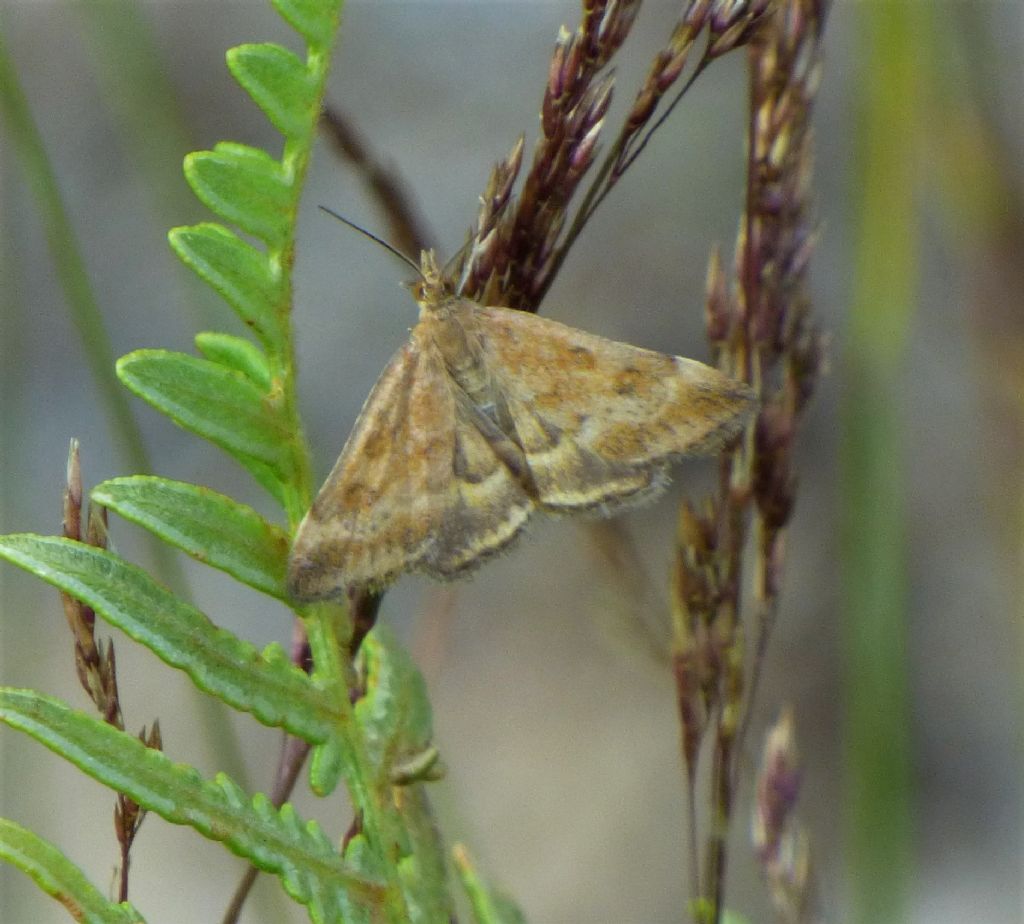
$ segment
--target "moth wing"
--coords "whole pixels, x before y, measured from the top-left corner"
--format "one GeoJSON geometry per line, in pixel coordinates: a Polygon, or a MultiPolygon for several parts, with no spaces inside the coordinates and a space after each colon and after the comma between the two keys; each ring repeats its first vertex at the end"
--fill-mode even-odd
{"type": "Polygon", "coordinates": [[[289,590],[296,600],[313,600],[335,595],[353,583],[384,582],[421,558],[451,476],[443,464],[453,442],[454,420],[450,402],[432,370],[429,357],[411,342],[401,348],[385,368],[366,401],[336,463],[298,529],[289,560],[289,590]]]}
{"type": "Polygon", "coordinates": [[[567,510],[606,506],[638,500],[662,485],[667,464],[679,457],[716,451],[742,428],[757,406],[754,394],[747,386],[695,360],[670,356],[593,335],[549,319],[510,309],[486,307],[476,311],[479,336],[489,372],[503,398],[544,508],[567,510]]]}
{"type": "Polygon", "coordinates": [[[524,488],[524,477],[527,466],[520,449],[474,406],[457,385],[450,383],[455,406],[454,444],[451,465],[453,476],[441,519],[433,539],[417,569],[439,579],[450,579],[471,570],[509,545],[522,531],[537,502],[524,488]]]}
{"type": "Polygon", "coordinates": [[[450,577],[469,567],[489,549],[509,542],[524,524],[533,505],[496,456],[483,435],[468,422],[440,356],[412,341],[399,350],[374,386],[333,469],[297,531],[289,563],[289,587],[293,598],[305,601],[325,598],[342,592],[350,584],[382,585],[406,570],[423,570],[438,577],[450,577]],[[467,546],[480,550],[476,554],[465,551],[467,546]]]}

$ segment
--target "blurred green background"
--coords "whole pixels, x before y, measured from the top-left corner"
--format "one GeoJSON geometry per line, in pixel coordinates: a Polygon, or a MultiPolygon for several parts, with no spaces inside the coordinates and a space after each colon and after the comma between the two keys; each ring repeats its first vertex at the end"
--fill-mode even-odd
{"type": "MultiPolygon", "coordinates": [[[[748,762],[753,773],[762,730],[782,703],[793,703],[805,772],[800,812],[809,832],[825,920],[1018,923],[1022,910],[1020,674],[1024,533],[1024,92],[1024,10],[1015,0],[838,3],[829,26],[817,123],[817,206],[823,233],[811,275],[817,314],[830,339],[830,364],[800,439],[800,486],[780,621],[769,655],[748,762]]],[[[647,598],[629,599],[577,522],[540,522],[516,551],[450,589],[407,577],[386,597],[383,614],[415,651],[431,687],[439,746],[450,771],[436,798],[442,831],[469,844],[483,871],[508,888],[534,922],[679,921],[684,901],[684,803],[671,680],[627,639],[631,618],[662,619],[678,498],[709,482],[709,463],[685,466],[667,497],[625,519],[647,570],[647,598]]],[[[234,318],[170,254],[166,228],[208,218],[180,176],[183,154],[227,138],[279,149],[279,138],[225,71],[224,50],[243,41],[298,42],[264,3],[168,3],[0,3],[0,32],[51,162],[114,355],[147,345],[187,350],[197,329],[236,329],[234,318]]],[[[461,245],[490,167],[524,130],[530,151],[548,59],[559,24],[577,21],[576,3],[349,3],[328,99],[351,117],[379,156],[401,173],[445,254],[461,245]]],[[[597,215],[543,306],[548,315],[635,344],[706,359],[700,308],[707,255],[715,241],[730,249],[742,201],[745,59],[738,53],[714,65],[597,215]]],[[[79,437],[87,485],[138,467],[117,436],[63,289],[8,108],[0,134],[0,531],[58,532],[68,439],[79,437]]],[[[416,317],[394,261],[316,210],[324,203],[373,228],[385,225],[358,179],[324,142],[313,164],[300,231],[296,309],[303,404],[319,476],[326,473],[375,377],[416,317]]],[[[181,677],[122,639],[117,650],[128,726],[160,719],[167,753],[210,774],[226,768],[253,789],[270,787],[278,736],[203,700],[181,677]]],[[[54,840],[102,886],[115,860],[110,794],[25,738],[0,730],[0,813],[54,840]]],[[[241,868],[220,846],[151,817],[135,845],[131,897],[150,920],[215,920],[241,868]]],[[[0,571],[0,680],[84,703],[56,593],[7,567],[0,571]]],[[[134,400],[130,405],[156,473],[206,484],[268,510],[255,485],[223,456],[134,400]]],[[[259,644],[291,636],[286,612],[219,574],[185,563],[185,581],[214,620],[259,644]]],[[[618,115],[676,17],[677,4],[649,2],[618,65],[618,115]]],[[[733,834],[729,905],[755,921],[769,920],[769,907],[747,844],[749,786],[733,834]]],[[[22,874],[0,867],[0,922],[65,920],[22,874]]],[[[262,881],[245,921],[302,921],[305,915],[262,881]]],[[[117,522],[112,537],[122,555],[158,568],[144,534],[117,522]]],[[[344,831],[346,808],[298,794],[299,809],[344,831]]]]}

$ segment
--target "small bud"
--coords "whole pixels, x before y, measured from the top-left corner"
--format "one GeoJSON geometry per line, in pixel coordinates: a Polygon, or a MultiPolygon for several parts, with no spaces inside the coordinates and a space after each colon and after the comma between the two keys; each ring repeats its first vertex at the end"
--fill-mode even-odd
{"type": "Polygon", "coordinates": [[[107,509],[99,504],[91,503],[89,509],[87,527],[86,542],[91,546],[106,550],[109,546],[109,527],[107,509]]]}
{"type": "Polygon", "coordinates": [[[759,107],[755,116],[754,139],[754,159],[763,162],[766,158],[772,134],[771,128],[772,120],[772,108],[770,102],[766,101],[759,107]]]}
{"type": "Polygon", "coordinates": [[[490,275],[494,262],[497,237],[497,229],[492,228],[485,237],[474,244],[472,256],[472,263],[477,278],[483,279],[490,275]]]}
{"type": "Polygon", "coordinates": [[[787,710],[767,735],[757,785],[757,795],[752,826],[752,838],[776,907],[784,920],[799,921],[809,920],[810,904],[812,900],[810,849],[807,835],[795,822],[793,813],[800,783],[793,732],[792,714],[787,710]]]}
{"type": "Polygon", "coordinates": [[[125,801],[123,796],[120,796],[115,803],[114,816],[114,822],[115,836],[119,844],[125,844],[129,839],[127,832],[130,826],[126,821],[125,814],[125,801]]]}
{"type": "Polygon", "coordinates": [[[799,793],[800,780],[795,743],[794,721],[792,711],[786,708],[766,735],[757,782],[752,836],[755,848],[763,864],[777,858],[784,829],[788,823],[799,793]]]}
{"type": "Polygon", "coordinates": [[[66,486],[64,495],[63,514],[63,535],[67,538],[81,540],[81,513],[83,494],[80,463],[80,453],[78,439],[71,439],[67,463],[66,486]]]}
{"type": "Polygon", "coordinates": [[[795,431],[795,420],[790,406],[781,398],[764,406],[758,419],[755,431],[755,443],[756,449],[753,478],[753,493],[766,528],[770,530],[778,530],[785,526],[791,515],[795,497],[795,483],[790,468],[790,459],[795,431]]]}
{"type": "Polygon", "coordinates": [[[572,172],[577,175],[582,174],[592,162],[596,144],[599,138],[603,124],[603,119],[594,124],[573,150],[570,156],[570,164],[572,172]]]}
{"type": "Polygon", "coordinates": [[[746,15],[749,0],[716,0],[710,14],[710,27],[713,35],[719,35],[735,25],[737,18],[746,15]]]}
{"type": "Polygon", "coordinates": [[[548,138],[552,137],[557,130],[560,120],[560,110],[556,103],[555,99],[546,93],[542,103],[540,115],[541,127],[543,135],[548,138]]]}
{"type": "Polygon", "coordinates": [[[728,340],[731,327],[732,313],[728,295],[726,279],[722,265],[720,248],[716,246],[712,252],[709,262],[705,288],[705,322],[708,338],[713,346],[719,346],[728,340]]]}
{"type": "Polygon", "coordinates": [[[812,394],[818,378],[826,364],[824,358],[826,344],[822,336],[815,330],[807,330],[797,337],[790,353],[789,370],[787,378],[792,394],[792,403],[798,413],[803,409],[812,394]]]}
{"type": "Polygon", "coordinates": [[[678,78],[685,67],[693,41],[687,41],[674,55],[668,56],[656,78],[656,87],[659,94],[663,94],[678,78]]]}
{"type": "Polygon", "coordinates": [[[716,518],[716,514],[713,508],[709,508],[703,515],[697,512],[689,501],[681,504],[677,526],[678,546],[690,549],[696,557],[701,560],[706,559],[713,551],[717,545],[713,524],[716,518]]]}
{"type": "Polygon", "coordinates": [[[707,51],[708,57],[713,58],[720,57],[741,44],[747,30],[748,23],[744,20],[736,23],[720,34],[715,36],[707,51]]]}
{"type": "Polygon", "coordinates": [[[155,719],[147,735],[144,727],[139,737],[147,747],[157,750],[162,750],[162,737],[159,723],[159,719],[155,719]]]}
{"type": "Polygon", "coordinates": [[[811,257],[816,247],[819,235],[816,229],[810,230],[802,227],[797,231],[795,246],[789,256],[783,271],[788,279],[794,279],[804,274],[811,257]]]}
{"type": "Polygon", "coordinates": [[[564,69],[568,51],[572,37],[563,24],[559,29],[554,51],[549,65],[548,84],[547,91],[551,98],[556,101],[560,99],[565,89],[565,76],[564,69]]]}
{"type": "Polygon", "coordinates": [[[772,142],[769,149],[767,159],[770,166],[777,170],[782,168],[790,149],[790,142],[791,138],[788,124],[780,130],[778,134],[772,142]]]}
{"type": "Polygon", "coordinates": [[[659,97],[655,86],[645,85],[638,94],[626,121],[625,132],[635,132],[637,128],[645,124],[650,117],[658,101],[659,97]]]}
{"type": "Polygon", "coordinates": [[[523,154],[525,143],[525,134],[520,134],[513,146],[505,162],[508,175],[510,179],[506,185],[510,187],[521,168],[523,154]]]}
{"type": "Polygon", "coordinates": [[[576,95],[581,73],[581,66],[586,54],[587,38],[581,31],[576,31],[571,36],[571,40],[567,46],[562,66],[561,87],[561,100],[570,99],[576,95]]]}
{"type": "Polygon", "coordinates": [[[672,666],[676,689],[677,706],[682,729],[683,752],[688,771],[692,773],[699,759],[700,743],[707,725],[708,711],[703,692],[701,673],[695,648],[674,654],[672,661],[672,666]]]}
{"type": "Polygon", "coordinates": [[[520,135],[506,160],[497,164],[492,172],[485,195],[484,206],[487,212],[492,219],[503,211],[509,200],[522,163],[522,157],[525,140],[524,136],[520,135]]]}
{"type": "Polygon", "coordinates": [[[607,32],[604,44],[604,53],[602,63],[607,61],[614,52],[622,45],[632,28],[640,7],[639,0],[628,0],[619,4],[612,26],[607,32]]]}
{"type": "Polygon", "coordinates": [[[584,124],[592,126],[603,119],[609,107],[612,98],[614,86],[614,75],[609,74],[588,91],[581,103],[580,108],[584,113],[584,124]]]}
{"type": "Polygon", "coordinates": [[[711,5],[711,0],[691,0],[690,5],[683,15],[681,22],[695,34],[703,27],[708,17],[709,10],[711,5]]]}
{"type": "Polygon", "coordinates": [[[769,185],[767,183],[757,192],[757,211],[763,215],[780,216],[783,210],[791,201],[790,197],[782,187],[776,183],[769,185]]]}

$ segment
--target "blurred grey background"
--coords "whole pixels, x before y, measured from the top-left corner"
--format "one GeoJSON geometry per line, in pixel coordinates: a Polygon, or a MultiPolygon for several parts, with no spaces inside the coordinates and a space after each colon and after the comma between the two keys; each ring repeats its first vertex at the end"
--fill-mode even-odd
{"type": "MultiPolygon", "coordinates": [[[[639,606],[653,623],[663,619],[678,499],[708,482],[707,462],[682,468],[669,495],[626,518],[650,579],[650,599],[629,602],[599,559],[586,528],[572,521],[539,522],[516,551],[448,590],[406,577],[385,599],[382,616],[411,645],[427,675],[447,777],[434,796],[445,836],[466,843],[482,871],[509,890],[533,922],[664,922],[681,920],[686,893],[684,793],[671,681],[624,632],[639,606]]],[[[1002,272],[1024,252],[997,253],[924,192],[920,293],[900,401],[907,429],[910,669],[916,836],[914,922],[1021,922],[1020,670],[1022,469],[1019,451],[1021,300],[1002,272]]],[[[119,62],[107,59],[118,6],[52,2],[4,3],[0,23],[61,185],[117,355],[145,345],[188,350],[197,329],[239,330],[236,320],[176,260],[165,243],[166,228],[210,217],[188,192],[179,167],[184,154],[225,139],[280,149],[280,139],[223,66],[225,49],[241,42],[275,40],[298,49],[297,39],[262,1],[204,4],[166,1],[138,8],[152,34],[174,96],[145,99],[146,88],[119,86],[119,62]],[[140,92],[156,133],[176,124],[178,132],[142,138],[123,108],[140,92]]],[[[461,245],[491,165],[525,132],[530,152],[549,55],[559,25],[577,22],[577,3],[352,2],[347,7],[328,97],[405,179],[444,254],[461,245]]],[[[824,919],[844,920],[843,762],[837,447],[856,196],[852,166],[860,74],[851,4],[839,3],[833,17],[817,121],[817,200],[824,231],[812,272],[817,314],[832,339],[831,362],[800,438],[800,487],[779,626],[770,651],[748,759],[753,772],[763,729],[785,702],[794,705],[804,772],[800,814],[810,833],[824,919]]],[[[701,309],[706,258],[717,241],[730,253],[742,199],[745,59],[739,53],[714,65],[593,220],[544,305],[545,314],[598,333],[656,349],[704,358],[701,309]]],[[[9,142],[0,134],[0,271],[2,531],[58,532],[68,440],[80,438],[86,485],[125,473],[54,271],[35,204],[9,142]]],[[[325,203],[373,229],[385,224],[358,180],[321,142],[305,194],[296,276],[301,399],[319,477],[327,472],[378,372],[414,322],[416,308],[398,284],[407,273],[394,259],[317,211],[325,203]]],[[[252,789],[269,788],[278,735],[202,699],[182,677],[122,638],[117,649],[127,721],[135,728],[159,715],[166,753],[209,774],[228,769],[252,789]]],[[[25,737],[0,729],[0,813],[54,840],[102,886],[115,863],[110,794],[25,737]]],[[[216,921],[243,866],[219,846],[151,816],[135,845],[131,897],[151,921],[216,921]]],[[[960,66],[983,67],[983,111],[1006,145],[999,155],[1022,184],[1022,15],[1019,3],[995,1],[933,5],[962,41],[960,66]]],[[[3,684],[38,688],[83,706],[57,595],[43,584],[3,566],[0,667],[3,684]]],[[[226,457],[133,399],[158,474],[209,485],[271,512],[259,489],[226,457]]],[[[290,637],[288,612],[221,575],[188,563],[190,592],[212,619],[260,645],[290,637]]],[[[620,63],[613,125],[673,20],[676,4],[650,2],[620,63]]],[[[755,922],[770,919],[769,904],[747,845],[749,789],[734,828],[728,904],[755,922]]],[[[64,921],[64,914],[17,871],[0,866],[0,922],[64,921]]],[[[305,915],[264,878],[246,912],[245,921],[302,921],[305,915]]],[[[340,834],[349,823],[343,804],[320,805],[302,790],[296,804],[340,834]]],[[[112,538],[124,556],[151,565],[141,533],[118,521],[112,538]]],[[[933,126],[936,157],[949,139],[938,121],[933,126]]]]}

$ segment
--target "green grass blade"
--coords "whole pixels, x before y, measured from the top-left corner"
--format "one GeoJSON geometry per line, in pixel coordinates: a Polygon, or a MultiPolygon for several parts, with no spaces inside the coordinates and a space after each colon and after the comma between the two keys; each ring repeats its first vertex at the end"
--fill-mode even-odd
{"type": "Polygon", "coordinates": [[[55,846],[32,832],[6,819],[0,819],[0,859],[18,868],[36,882],[39,888],[60,902],[75,919],[90,924],[144,924],[144,919],[130,904],[110,902],[88,879],[82,871],[55,846]]]}
{"type": "Polygon", "coordinates": [[[855,923],[902,922],[908,917],[912,848],[911,738],[908,694],[904,434],[900,400],[906,347],[917,284],[917,240],[914,202],[919,68],[913,55],[925,11],[912,4],[865,4],[859,9],[864,76],[861,149],[856,182],[860,195],[856,277],[847,342],[842,464],[844,516],[843,557],[845,604],[844,619],[848,683],[847,748],[849,853],[855,923]]]}
{"type": "Polygon", "coordinates": [[[124,392],[118,385],[114,373],[114,354],[75,233],[63,201],[58,182],[9,55],[0,28],[0,113],[3,119],[4,134],[18,153],[30,188],[35,196],[59,280],[83,345],[95,381],[115,435],[128,465],[136,471],[149,472],[152,468],[139,430],[124,392]]]}
{"type": "Polygon", "coordinates": [[[189,206],[188,196],[168,167],[168,156],[191,148],[193,139],[175,82],[170,78],[165,57],[150,19],[150,9],[131,0],[91,0],[86,4],[77,4],[72,12],[80,17],[91,53],[91,59],[102,90],[102,102],[114,114],[119,125],[119,139],[128,149],[135,169],[143,181],[158,213],[166,223],[189,206]]]}
{"type": "Polygon", "coordinates": [[[151,476],[134,476],[110,480],[95,487],[91,493],[92,500],[156,534],[160,538],[206,564],[230,574],[243,583],[272,596],[286,601],[285,576],[289,539],[282,529],[268,522],[256,511],[208,488],[151,476]]]}
{"type": "MultiPolygon", "coordinates": [[[[95,78],[99,84],[100,105],[109,112],[117,131],[116,145],[125,150],[136,182],[144,189],[156,227],[168,227],[195,212],[195,203],[168,165],[196,145],[176,84],[170,79],[167,59],[152,21],[153,8],[132,0],[91,0],[74,5],[68,12],[81,18],[95,78]]],[[[218,305],[175,276],[175,291],[162,290],[161,307],[167,311],[172,300],[200,326],[209,326],[223,315],[218,305]]]]}

